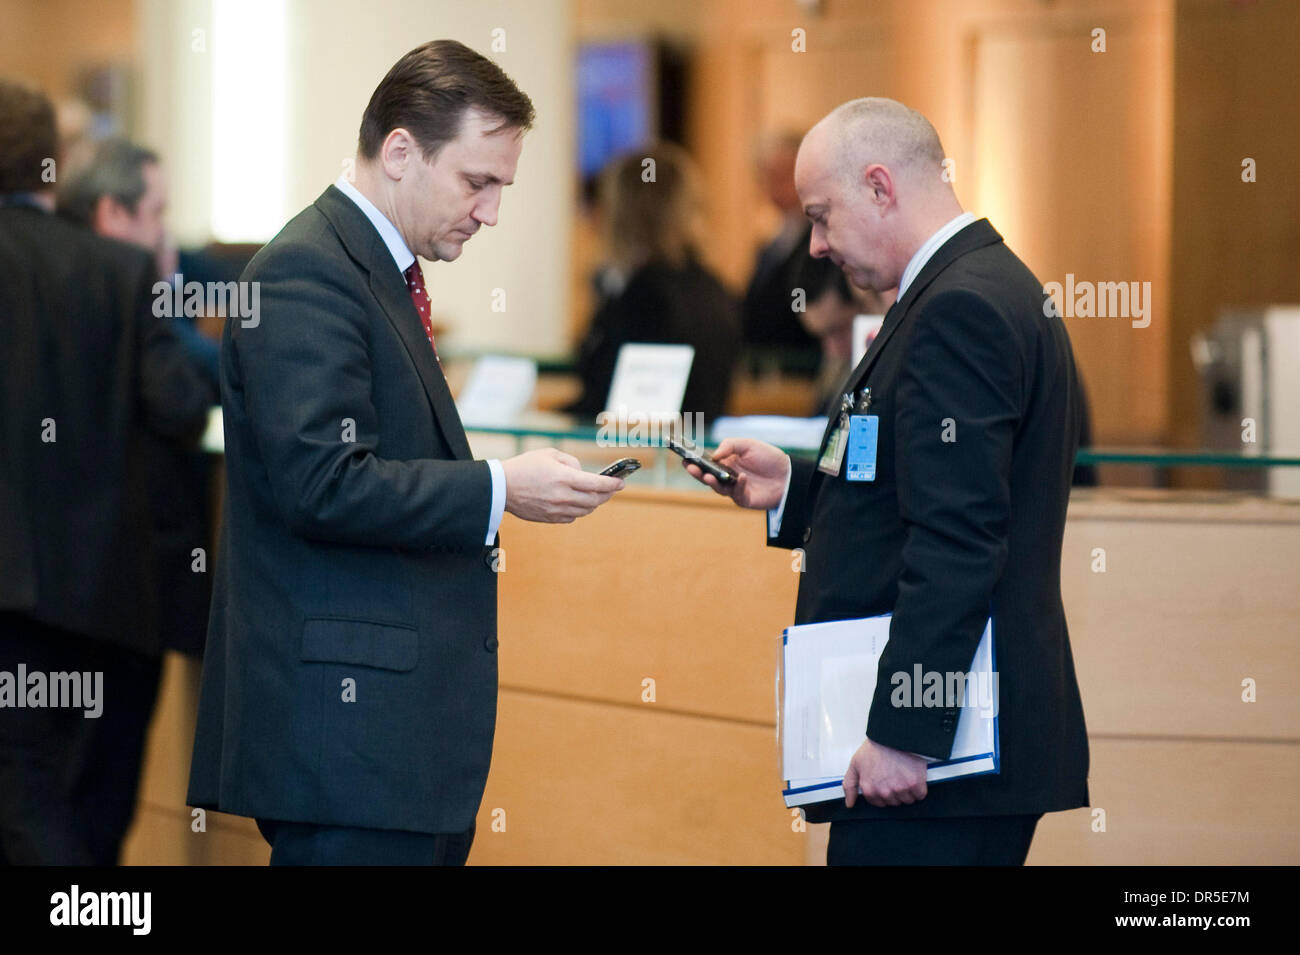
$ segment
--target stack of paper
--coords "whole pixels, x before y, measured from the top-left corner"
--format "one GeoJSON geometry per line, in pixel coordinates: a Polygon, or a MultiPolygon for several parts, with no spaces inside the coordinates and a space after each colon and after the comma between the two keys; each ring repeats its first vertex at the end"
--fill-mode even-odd
{"type": "MultiPolygon", "coordinates": [[[[887,642],[892,615],[790,627],[784,632],[778,697],[785,804],[790,807],[843,798],[842,781],[852,757],[868,734],[868,717],[876,687],[878,662],[887,642]]],[[[927,768],[928,783],[999,772],[997,703],[998,699],[992,624],[990,617],[967,674],[902,674],[890,690],[892,699],[905,706],[956,705],[960,707],[954,744],[949,759],[932,761],[927,768]],[[941,701],[934,702],[934,680],[939,680],[941,701]]]]}

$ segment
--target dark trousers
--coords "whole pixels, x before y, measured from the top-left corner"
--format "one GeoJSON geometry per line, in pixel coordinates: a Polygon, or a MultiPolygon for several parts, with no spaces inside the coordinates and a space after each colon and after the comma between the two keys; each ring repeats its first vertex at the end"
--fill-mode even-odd
{"type": "Polygon", "coordinates": [[[474,824],[463,834],[433,834],[405,831],[319,825],[258,819],[258,828],[272,849],[270,861],[271,866],[457,866],[466,864],[475,833],[474,824]]]}
{"type": "Polygon", "coordinates": [[[916,865],[1017,866],[1024,864],[1040,814],[1026,815],[921,819],[864,819],[831,823],[827,855],[827,865],[916,865]]]}
{"type": "Polygon", "coordinates": [[[86,719],[84,708],[0,706],[0,865],[115,865],[134,812],[147,729],[157,696],[162,660],[108,645],[7,612],[0,614],[0,670],[17,677],[19,663],[30,673],[103,673],[99,717],[86,719]]]}

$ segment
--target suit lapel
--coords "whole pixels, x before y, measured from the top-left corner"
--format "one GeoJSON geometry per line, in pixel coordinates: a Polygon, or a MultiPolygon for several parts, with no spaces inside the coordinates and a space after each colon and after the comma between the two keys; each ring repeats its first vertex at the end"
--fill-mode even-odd
{"type": "Polygon", "coordinates": [[[387,247],[364,213],[336,187],[331,184],[315,204],[333,225],[350,255],[368,272],[370,288],[389,322],[400,338],[419,376],[435,420],[454,456],[459,459],[473,459],[468,441],[440,364],[435,357],[404,281],[387,247]]]}
{"type": "Polygon", "coordinates": [[[934,253],[909,286],[905,294],[891,306],[879,333],[846,381],[841,393],[856,388],[867,375],[895,330],[900,326],[922,292],[950,265],[963,255],[982,247],[1002,241],[1001,237],[986,219],[981,219],[960,230],[934,253]]]}
{"type": "Polygon", "coordinates": [[[865,376],[885,342],[899,324],[900,306],[896,301],[887,311],[880,329],[860,361],[842,382],[835,392],[832,401],[832,406],[828,408],[829,418],[819,447],[819,457],[839,419],[840,408],[839,403],[841,396],[854,388],[856,383],[865,376]]]}

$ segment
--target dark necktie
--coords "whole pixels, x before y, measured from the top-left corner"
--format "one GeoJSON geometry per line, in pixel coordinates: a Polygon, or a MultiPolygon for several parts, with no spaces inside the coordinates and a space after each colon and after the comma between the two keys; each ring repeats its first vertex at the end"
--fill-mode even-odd
{"type": "Polygon", "coordinates": [[[405,271],[404,276],[412,301],[419,315],[427,337],[436,359],[441,362],[437,353],[431,321],[431,314],[430,305],[421,269],[417,258],[405,271]]]}

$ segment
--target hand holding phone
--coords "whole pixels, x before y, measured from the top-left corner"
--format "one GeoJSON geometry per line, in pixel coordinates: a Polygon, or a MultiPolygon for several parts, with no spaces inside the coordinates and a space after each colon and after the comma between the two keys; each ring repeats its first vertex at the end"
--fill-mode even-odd
{"type": "Polygon", "coordinates": [[[735,475],[733,482],[722,482],[694,461],[684,457],[684,464],[697,480],[713,488],[716,493],[729,497],[739,506],[766,511],[780,504],[791,472],[791,463],[788,455],[775,446],[749,438],[727,438],[720,443],[714,453],[716,458],[711,460],[714,466],[724,468],[735,475]]]}
{"type": "Polygon", "coordinates": [[[667,437],[667,447],[686,461],[699,467],[704,473],[711,474],[722,484],[731,484],[735,482],[736,476],[733,472],[714,461],[709,455],[695,448],[683,444],[672,437],[667,437]]]}

